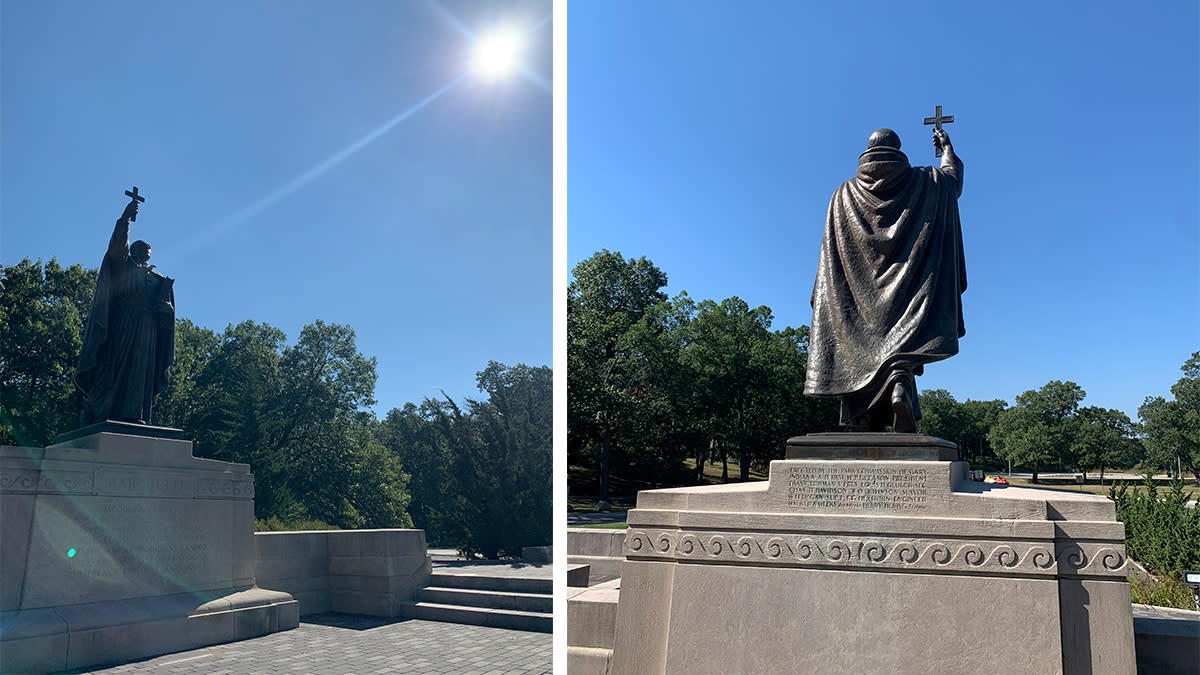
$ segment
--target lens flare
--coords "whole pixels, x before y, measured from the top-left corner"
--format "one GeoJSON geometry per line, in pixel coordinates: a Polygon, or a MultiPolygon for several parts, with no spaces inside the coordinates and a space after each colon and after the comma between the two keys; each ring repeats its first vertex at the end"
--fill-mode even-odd
{"type": "Polygon", "coordinates": [[[519,67],[520,56],[524,48],[524,41],[516,31],[509,29],[502,29],[488,35],[483,36],[475,43],[472,61],[472,68],[480,76],[490,79],[496,79],[512,73],[519,67]]]}

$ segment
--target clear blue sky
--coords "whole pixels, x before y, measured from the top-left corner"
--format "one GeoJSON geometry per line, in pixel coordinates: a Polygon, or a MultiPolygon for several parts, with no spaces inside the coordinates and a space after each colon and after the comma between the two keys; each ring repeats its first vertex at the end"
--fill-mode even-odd
{"type": "Polygon", "coordinates": [[[132,233],[153,245],[153,264],[176,281],[177,315],[217,331],[248,318],[278,326],[293,343],[301,327],[318,319],[354,327],[360,352],[378,358],[378,412],[429,396],[480,397],[473,378],[491,360],[549,366],[552,355],[552,273],[551,0],[299,1],[110,2],[6,0],[0,6],[0,260],[11,265],[25,257],[98,267],[128,189],[135,183],[147,198],[132,233]],[[503,25],[527,36],[522,73],[492,82],[466,73],[472,41],[503,25]]]}
{"type": "Polygon", "coordinates": [[[853,174],[869,133],[880,126],[896,129],[913,164],[934,164],[930,127],[921,124],[938,103],[957,120],[946,128],[966,166],[960,204],[969,286],[963,300],[967,333],[957,357],[928,366],[919,388],[945,388],[959,399],[1013,399],[1054,379],[1075,381],[1088,392],[1084,404],[1122,409],[1133,417],[1146,395],[1167,395],[1188,355],[1200,349],[1200,245],[1198,219],[1198,4],[1193,0],[1158,2],[924,2],[573,2],[568,16],[569,268],[602,248],[649,258],[669,275],[669,294],[685,290],[696,300],[736,296],[774,310],[775,328],[811,323],[810,296],[829,196],[853,174]]]}

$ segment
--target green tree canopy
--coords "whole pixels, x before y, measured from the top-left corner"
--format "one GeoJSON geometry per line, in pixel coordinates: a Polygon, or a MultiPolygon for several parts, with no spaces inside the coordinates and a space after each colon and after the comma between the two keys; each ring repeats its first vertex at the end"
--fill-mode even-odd
{"type": "Polygon", "coordinates": [[[988,437],[999,456],[1023,465],[1032,466],[1033,482],[1037,482],[1039,469],[1042,465],[1071,462],[1074,458],[1072,453],[1079,404],[1085,396],[1083,389],[1073,382],[1053,380],[1037,390],[1029,390],[1018,396],[1015,405],[999,414],[996,424],[989,433],[988,437]]]}
{"type": "Polygon", "coordinates": [[[1142,446],[1133,436],[1134,425],[1125,413],[1115,409],[1109,409],[1089,406],[1080,408],[1078,414],[1078,423],[1073,440],[1072,452],[1085,476],[1088,469],[1098,469],[1102,483],[1105,466],[1129,465],[1137,461],[1137,457],[1142,446]]]}
{"type": "Polygon", "coordinates": [[[604,250],[578,264],[572,272],[574,278],[568,288],[567,321],[568,325],[569,445],[579,451],[598,446],[598,460],[602,498],[608,499],[610,462],[614,437],[630,436],[644,403],[647,382],[643,378],[648,369],[638,362],[639,353],[634,347],[644,335],[630,334],[633,327],[644,321],[650,309],[667,298],[661,290],[667,283],[666,275],[645,258],[626,260],[621,254],[604,250]]]}
{"type": "Polygon", "coordinates": [[[82,397],[74,383],[75,366],[82,343],[82,331],[86,321],[97,276],[96,270],[74,265],[64,269],[54,258],[45,264],[24,259],[16,265],[0,267],[0,443],[43,447],[52,442],[54,436],[78,426],[82,397]]]}
{"type": "Polygon", "coordinates": [[[1181,368],[1184,374],[1171,388],[1174,399],[1169,401],[1161,397],[1148,397],[1139,410],[1139,416],[1150,460],[1160,466],[1169,466],[1177,462],[1193,475],[1196,482],[1200,485],[1200,352],[1194,352],[1181,368]]]}
{"type": "Polygon", "coordinates": [[[521,547],[550,544],[552,537],[552,430],[553,402],[552,371],[549,367],[512,366],[491,362],[477,376],[478,387],[489,396],[483,401],[467,399],[465,409],[448,397],[390,411],[380,426],[379,439],[413,473],[413,510],[416,526],[425,528],[430,541],[442,545],[454,545],[467,554],[493,558],[520,554],[521,547]]]}

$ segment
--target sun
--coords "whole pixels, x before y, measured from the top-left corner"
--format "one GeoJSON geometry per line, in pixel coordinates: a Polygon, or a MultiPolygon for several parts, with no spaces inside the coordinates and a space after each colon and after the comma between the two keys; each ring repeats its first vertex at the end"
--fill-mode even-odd
{"type": "Polygon", "coordinates": [[[524,42],[515,30],[502,29],[480,37],[475,44],[471,60],[472,69],[477,75],[489,79],[497,79],[510,74],[518,68],[520,55],[524,48],[524,42]]]}

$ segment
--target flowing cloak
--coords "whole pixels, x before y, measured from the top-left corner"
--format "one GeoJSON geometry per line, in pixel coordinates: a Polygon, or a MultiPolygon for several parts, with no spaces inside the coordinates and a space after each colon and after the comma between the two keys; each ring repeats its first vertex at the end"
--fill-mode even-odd
{"type": "Polygon", "coordinates": [[[965,334],[960,296],[967,286],[957,199],[962,186],[962,163],[948,152],[941,167],[911,167],[905,154],[894,148],[872,148],[860,156],[857,176],[840,186],[830,201],[811,301],[813,312],[805,393],[813,396],[843,396],[843,424],[861,424],[893,372],[903,370],[920,375],[924,364],[953,356],[958,350],[958,339],[965,334]]]}
{"type": "Polygon", "coordinates": [[[81,424],[85,425],[107,419],[150,423],[152,408],[159,394],[165,389],[175,354],[175,333],[173,281],[149,267],[138,266],[130,257],[128,243],[129,221],[122,219],[118,221],[100,269],[79,359],[77,363],[75,381],[86,394],[81,424]]]}

